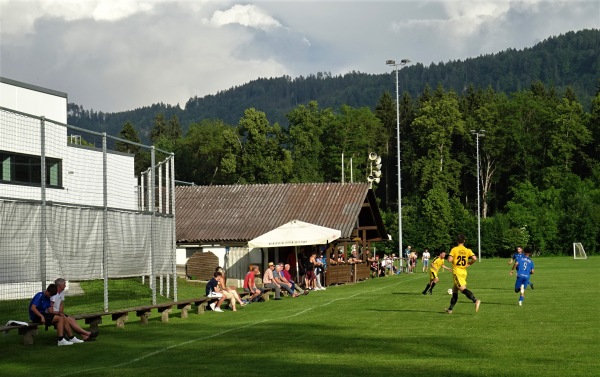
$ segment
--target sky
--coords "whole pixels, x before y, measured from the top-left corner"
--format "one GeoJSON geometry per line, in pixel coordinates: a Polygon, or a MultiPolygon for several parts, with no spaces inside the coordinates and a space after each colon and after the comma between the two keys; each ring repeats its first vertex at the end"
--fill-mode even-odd
{"type": "Polygon", "coordinates": [[[385,61],[406,59],[426,65],[496,53],[508,48],[523,49],[550,37],[573,31],[600,27],[600,0],[447,0],[347,1],[327,0],[230,1],[225,0],[0,0],[0,76],[67,93],[69,101],[97,111],[112,112],[130,110],[160,102],[183,107],[190,97],[214,94],[259,78],[289,76],[293,78],[323,72],[339,75],[354,71],[376,74],[392,71],[385,61]]]}

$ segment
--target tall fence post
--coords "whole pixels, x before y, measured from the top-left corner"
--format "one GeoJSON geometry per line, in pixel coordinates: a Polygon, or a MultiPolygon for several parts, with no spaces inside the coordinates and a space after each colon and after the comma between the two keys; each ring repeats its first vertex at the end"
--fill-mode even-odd
{"type": "MultiPolygon", "coordinates": [[[[157,168],[158,172],[158,180],[157,178],[158,186],[157,184],[158,192],[158,213],[159,215],[162,211],[162,179],[163,163],[162,161],[158,164],[157,168]]],[[[159,290],[160,294],[164,296],[164,291],[163,282],[164,278],[162,272],[159,276],[160,287],[159,290]]],[[[168,281],[168,276],[167,279],[168,281]]]]}
{"type": "Polygon", "coordinates": [[[173,282],[173,291],[174,301],[178,301],[177,280],[176,251],[176,228],[175,205],[176,201],[175,194],[175,168],[174,153],[171,153],[171,156],[169,160],[170,170],[170,182],[169,182],[171,189],[171,210],[170,210],[172,217],[172,254],[173,282]]]}
{"type": "Polygon", "coordinates": [[[41,117],[40,122],[40,154],[41,180],[40,184],[41,190],[40,226],[40,277],[43,292],[46,288],[47,276],[47,247],[46,242],[47,238],[46,217],[46,154],[45,145],[46,141],[45,134],[45,117],[41,117]]]}
{"type": "Polygon", "coordinates": [[[103,258],[104,295],[104,310],[108,311],[109,307],[108,294],[108,274],[109,270],[108,265],[108,202],[107,175],[107,134],[103,132],[102,137],[103,168],[103,238],[102,242],[103,258]]]}
{"type": "Polygon", "coordinates": [[[156,303],[156,279],[154,269],[154,252],[155,246],[154,242],[155,236],[155,228],[154,224],[155,220],[156,201],[155,194],[155,186],[156,182],[155,173],[155,148],[153,145],[151,148],[151,157],[150,180],[148,184],[149,190],[149,196],[148,201],[151,218],[150,225],[150,263],[151,268],[150,275],[150,282],[152,289],[152,304],[155,305],[156,303]]]}

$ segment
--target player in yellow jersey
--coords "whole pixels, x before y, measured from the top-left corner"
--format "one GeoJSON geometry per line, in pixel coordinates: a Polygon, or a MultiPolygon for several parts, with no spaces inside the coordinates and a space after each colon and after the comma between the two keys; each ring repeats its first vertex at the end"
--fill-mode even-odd
{"type": "Polygon", "coordinates": [[[440,267],[450,271],[451,269],[444,265],[446,254],[446,252],[442,250],[439,255],[432,260],[431,265],[429,269],[430,276],[430,280],[425,289],[422,293],[424,296],[428,291],[431,296],[434,287],[439,280],[438,274],[440,267]]]}
{"type": "Polygon", "coordinates": [[[467,274],[467,268],[475,262],[477,258],[472,251],[464,246],[465,240],[464,234],[459,234],[457,238],[458,246],[452,248],[448,257],[448,261],[452,263],[453,279],[453,291],[450,305],[446,310],[447,313],[451,314],[455,305],[458,300],[458,291],[461,292],[475,304],[476,313],[479,309],[481,301],[475,297],[471,291],[466,288],[467,284],[466,280],[467,274]]]}

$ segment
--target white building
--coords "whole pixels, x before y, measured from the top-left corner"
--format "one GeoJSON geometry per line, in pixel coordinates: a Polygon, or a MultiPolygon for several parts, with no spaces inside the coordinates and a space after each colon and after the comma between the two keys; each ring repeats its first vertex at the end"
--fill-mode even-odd
{"type": "MultiPolygon", "coordinates": [[[[69,143],[69,137],[74,132],[67,129],[67,94],[0,77],[0,106],[12,110],[46,119],[44,129],[46,164],[46,200],[52,202],[93,206],[103,206],[103,158],[102,149],[69,143]]],[[[2,111],[0,121],[0,197],[39,200],[41,181],[40,173],[41,133],[40,119],[27,117],[8,111],[2,111]]],[[[134,155],[112,151],[108,151],[107,160],[107,187],[108,207],[132,210],[138,210],[137,187],[137,180],[134,173],[134,155]]]]}
{"type": "MultiPolygon", "coordinates": [[[[160,244],[154,243],[155,257],[149,256],[152,235],[147,214],[141,215],[139,209],[137,180],[135,176],[134,155],[112,151],[106,152],[108,214],[104,212],[103,150],[99,148],[69,143],[69,136],[77,131],[67,125],[67,94],[0,77],[0,225],[0,301],[28,297],[45,286],[44,277],[49,281],[59,276],[76,281],[102,278],[106,274],[110,277],[150,275],[150,258],[154,258],[154,270],[169,270],[171,242],[168,238],[160,244]],[[42,205],[41,154],[46,156],[46,186],[45,195],[46,205],[42,205]],[[111,262],[108,272],[104,270],[103,259],[111,262]],[[107,224],[103,224],[104,215],[108,217],[107,224]]],[[[162,226],[170,234],[170,222],[158,218],[156,228],[162,226]]],[[[88,132],[87,137],[98,136],[88,132]]]]}

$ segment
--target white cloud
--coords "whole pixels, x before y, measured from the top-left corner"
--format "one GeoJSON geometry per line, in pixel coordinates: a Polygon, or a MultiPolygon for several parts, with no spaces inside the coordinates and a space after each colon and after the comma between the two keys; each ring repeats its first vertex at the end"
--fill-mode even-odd
{"type": "Polygon", "coordinates": [[[218,27],[230,24],[237,24],[248,27],[265,30],[269,30],[275,27],[282,27],[281,23],[272,17],[262,9],[254,5],[235,5],[226,11],[215,11],[210,20],[204,21],[214,26],[218,27]]]}
{"type": "Polygon", "coordinates": [[[553,35],[584,28],[600,28],[600,3],[596,0],[562,1],[539,0],[517,1],[500,0],[492,1],[307,1],[171,0],[0,0],[1,76],[69,93],[69,101],[102,111],[122,111],[160,102],[183,105],[190,97],[211,94],[262,77],[289,75],[294,77],[325,72],[344,74],[352,70],[369,73],[388,72],[385,60],[406,58],[425,64],[477,56],[483,53],[495,53],[507,48],[524,48],[553,35]]]}
{"type": "Polygon", "coordinates": [[[28,0],[24,1],[6,0],[0,0],[0,14],[2,14],[2,32],[11,34],[16,33],[32,32],[34,23],[39,19],[46,17],[58,18],[70,21],[85,19],[92,19],[98,21],[116,21],[140,13],[151,11],[155,5],[165,0],[40,0],[28,0]]]}

